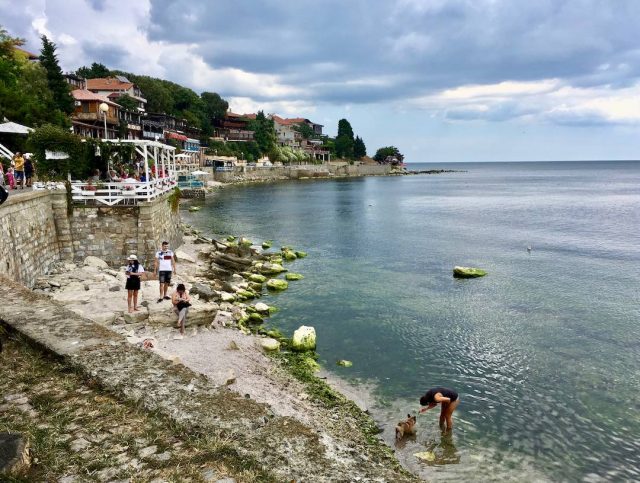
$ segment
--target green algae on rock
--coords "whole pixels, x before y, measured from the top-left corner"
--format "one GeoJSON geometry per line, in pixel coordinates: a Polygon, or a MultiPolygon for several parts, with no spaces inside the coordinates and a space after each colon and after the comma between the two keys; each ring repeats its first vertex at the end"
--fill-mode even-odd
{"type": "Polygon", "coordinates": [[[345,360],[339,360],[338,362],[337,360],[337,365],[344,367],[352,367],[353,363],[351,361],[345,360]]]}
{"type": "Polygon", "coordinates": [[[266,351],[278,351],[280,347],[280,343],[278,340],[268,337],[270,338],[265,338],[260,341],[262,348],[266,351]]]}
{"type": "Polygon", "coordinates": [[[453,270],[453,276],[456,278],[474,278],[486,276],[487,272],[483,270],[478,268],[455,266],[453,270]]]}
{"type": "Polygon", "coordinates": [[[273,279],[269,279],[266,283],[267,288],[271,290],[278,291],[286,290],[288,287],[288,282],[284,281],[285,280],[273,279]]]}
{"type": "Polygon", "coordinates": [[[288,273],[285,275],[285,279],[289,281],[301,280],[305,277],[303,275],[296,273],[288,273]]]}
{"type": "Polygon", "coordinates": [[[259,274],[251,274],[247,277],[250,282],[259,283],[261,284],[266,282],[267,281],[267,277],[263,275],[259,274]]]}
{"type": "Polygon", "coordinates": [[[288,250],[286,250],[282,252],[282,257],[287,261],[292,261],[296,259],[298,259],[297,258],[296,254],[292,251],[288,250]]]}
{"type": "Polygon", "coordinates": [[[309,351],[315,350],[316,346],[316,335],[315,328],[310,326],[301,326],[294,332],[291,344],[293,350],[300,352],[309,351]]]}
{"type": "Polygon", "coordinates": [[[299,258],[305,258],[307,255],[307,253],[303,251],[296,251],[294,252],[298,259],[299,258]]]}
{"type": "Polygon", "coordinates": [[[272,247],[272,241],[270,240],[265,240],[262,244],[262,248],[266,250],[272,247]]]}

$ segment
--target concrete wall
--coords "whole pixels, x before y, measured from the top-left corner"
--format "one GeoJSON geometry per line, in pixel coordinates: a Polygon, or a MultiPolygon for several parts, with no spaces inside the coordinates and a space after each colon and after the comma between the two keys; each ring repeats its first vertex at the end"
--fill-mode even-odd
{"type": "Polygon", "coordinates": [[[73,213],[69,216],[67,209],[66,191],[40,191],[11,197],[0,209],[0,273],[20,283],[30,287],[38,276],[47,273],[53,263],[60,260],[80,262],[89,255],[103,259],[113,267],[122,266],[128,254],[135,253],[146,267],[152,267],[153,255],[163,240],[168,240],[175,249],[182,243],[179,213],[172,213],[166,197],[139,206],[103,207],[74,206],[73,213]]]}

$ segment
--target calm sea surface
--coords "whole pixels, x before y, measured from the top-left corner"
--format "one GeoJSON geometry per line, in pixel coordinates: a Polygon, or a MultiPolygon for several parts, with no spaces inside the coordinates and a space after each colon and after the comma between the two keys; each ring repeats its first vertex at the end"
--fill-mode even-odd
{"type": "Polygon", "coordinates": [[[430,386],[443,385],[457,389],[461,396],[452,437],[442,436],[437,423],[439,408],[418,417],[418,437],[397,447],[399,459],[421,475],[432,480],[585,481],[640,480],[640,162],[560,162],[556,163],[490,163],[438,165],[410,165],[408,169],[449,168],[467,172],[413,176],[289,182],[225,188],[208,201],[202,211],[184,216],[211,234],[243,234],[258,242],[268,238],[309,252],[309,257],[290,264],[290,270],[304,274],[305,280],[291,283],[288,291],[265,300],[281,309],[269,322],[289,334],[300,325],[313,325],[318,332],[318,354],[324,367],[342,377],[371,386],[378,401],[374,414],[385,429],[383,436],[393,445],[393,426],[403,416],[419,409],[418,398],[430,386]],[[478,266],[490,272],[483,279],[457,280],[450,275],[454,265],[478,266]],[[429,450],[436,456],[432,463],[419,463],[413,453],[429,450]],[[354,361],[350,369],[334,365],[338,358],[354,361]]]}

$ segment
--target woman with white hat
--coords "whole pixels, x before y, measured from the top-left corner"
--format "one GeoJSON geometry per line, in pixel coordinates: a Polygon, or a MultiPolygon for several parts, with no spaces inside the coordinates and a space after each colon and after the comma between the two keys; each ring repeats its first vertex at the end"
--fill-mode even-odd
{"type": "Polygon", "coordinates": [[[125,287],[128,292],[127,296],[128,304],[128,312],[131,313],[139,310],[137,303],[138,299],[138,292],[141,286],[140,275],[145,272],[143,266],[139,263],[136,254],[131,254],[128,258],[128,264],[126,270],[127,281],[125,287]]]}

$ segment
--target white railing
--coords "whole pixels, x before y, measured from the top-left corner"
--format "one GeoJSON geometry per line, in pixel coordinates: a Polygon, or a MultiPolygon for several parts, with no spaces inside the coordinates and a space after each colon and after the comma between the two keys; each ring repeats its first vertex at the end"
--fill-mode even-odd
{"type": "Polygon", "coordinates": [[[154,179],[148,182],[127,181],[117,182],[100,182],[96,184],[81,182],[72,182],[71,187],[71,194],[74,202],[79,203],[111,206],[118,205],[135,205],[146,202],[149,202],[173,190],[178,185],[174,176],[164,178],[154,179]]]}

